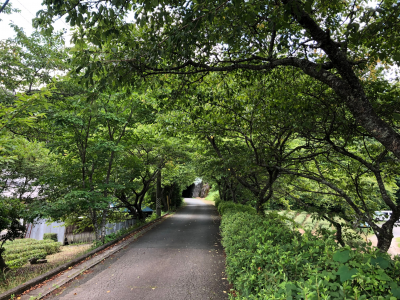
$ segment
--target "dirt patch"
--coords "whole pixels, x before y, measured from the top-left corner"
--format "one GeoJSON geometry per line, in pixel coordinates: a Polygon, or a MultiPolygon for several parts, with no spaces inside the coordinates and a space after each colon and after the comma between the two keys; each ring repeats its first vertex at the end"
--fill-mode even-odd
{"type": "Polygon", "coordinates": [[[49,254],[46,258],[48,261],[50,263],[69,260],[76,257],[77,255],[86,251],[90,248],[92,244],[83,244],[81,245],[75,245],[61,246],[60,250],[62,250],[60,252],[50,255],[49,254]]]}

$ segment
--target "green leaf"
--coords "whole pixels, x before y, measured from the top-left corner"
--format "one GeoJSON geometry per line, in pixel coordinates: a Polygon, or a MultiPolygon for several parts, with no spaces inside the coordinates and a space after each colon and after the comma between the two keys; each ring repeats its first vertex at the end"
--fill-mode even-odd
{"type": "Polygon", "coordinates": [[[346,251],[340,251],[336,252],[333,256],[333,260],[341,263],[345,263],[350,260],[350,251],[348,250],[344,250],[346,251]]]}
{"type": "Polygon", "coordinates": [[[358,271],[354,267],[353,269],[349,269],[348,266],[344,265],[341,265],[336,273],[336,274],[340,276],[340,281],[343,282],[349,280],[351,280],[353,275],[356,275],[358,271]]]}
{"type": "Polygon", "coordinates": [[[389,267],[390,266],[390,262],[385,259],[382,257],[379,257],[371,259],[371,264],[374,266],[378,265],[383,269],[385,269],[389,267]]]}
{"type": "Polygon", "coordinates": [[[307,0],[305,4],[305,7],[304,8],[307,13],[311,14],[312,12],[312,8],[313,0],[307,0]]]}
{"type": "Polygon", "coordinates": [[[387,275],[386,273],[381,273],[383,274],[379,274],[375,277],[379,280],[384,281],[390,281],[388,282],[392,281],[392,278],[387,275]]]}
{"type": "Polygon", "coordinates": [[[398,283],[392,282],[390,285],[391,289],[391,293],[398,299],[400,299],[400,287],[396,284],[398,283]]]}

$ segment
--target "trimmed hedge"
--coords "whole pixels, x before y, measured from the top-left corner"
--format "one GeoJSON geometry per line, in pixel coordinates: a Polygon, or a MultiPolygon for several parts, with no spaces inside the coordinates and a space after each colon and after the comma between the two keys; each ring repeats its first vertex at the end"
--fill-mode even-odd
{"type": "Polygon", "coordinates": [[[58,242],[58,237],[57,233],[45,233],[43,236],[43,240],[53,240],[54,242],[58,242]]]}
{"type": "Polygon", "coordinates": [[[51,243],[54,241],[48,240],[38,240],[30,238],[26,238],[22,239],[17,239],[13,241],[7,241],[4,245],[5,248],[10,247],[21,246],[25,245],[40,244],[47,243],[51,243]]]}
{"type": "Polygon", "coordinates": [[[232,202],[224,201],[220,201],[218,197],[218,200],[215,201],[215,205],[220,215],[223,215],[227,213],[242,212],[246,212],[254,214],[256,214],[256,209],[247,205],[237,204],[232,202]]]}
{"type": "Polygon", "coordinates": [[[229,204],[220,209],[223,213],[221,225],[222,242],[226,253],[226,273],[236,292],[235,298],[231,295],[231,299],[306,299],[310,300],[325,299],[335,300],[344,299],[383,299],[394,300],[400,298],[400,289],[398,282],[400,275],[400,262],[398,258],[392,260],[389,255],[365,244],[355,250],[348,247],[341,248],[335,241],[333,231],[323,229],[314,234],[308,231],[302,235],[297,230],[292,230],[287,226],[285,218],[275,213],[269,213],[264,217],[251,212],[237,212],[243,207],[233,204],[229,204]]]}
{"type": "Polygon", "coordinates": [[[45,258],[48,255],[56,253],[60,251],[61,244],[52,240],[44,240],[24,239],[22,240],[16,240],[12,242],[7,242],[4,246],[5,250],[3,256],[8,267],[12,268],[11,269],[20,267],[27,263],[29,259],[36,257],[36,258],[41,259],[45,258]]]}

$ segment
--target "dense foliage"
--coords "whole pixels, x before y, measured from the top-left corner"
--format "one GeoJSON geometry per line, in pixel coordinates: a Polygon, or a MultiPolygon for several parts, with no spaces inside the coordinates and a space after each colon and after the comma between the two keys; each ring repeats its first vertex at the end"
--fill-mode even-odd
{"type": "Polygon", "coordinates": [[[233,284],[236,296],[231,299],[397,299],[400,295],[400,288],[397,284],[397,279],[400,274],[400,263],[398,259],[392,260],[389,255],[383,253],[365,244],[355,250],[348,247],[341,248],[336,242],[333,232],[329,230],[321,230],[314,234],[308,231],[303,234],[288,227],[285,219],[275,213],[271,213],[264,217],[257,215],[249,209],[244,212],[242,207],[232,203],[218,210],[223,212],[221,228],[223,238],[222,243],[226,251],[227,273],[229,281],[233,284]]]}

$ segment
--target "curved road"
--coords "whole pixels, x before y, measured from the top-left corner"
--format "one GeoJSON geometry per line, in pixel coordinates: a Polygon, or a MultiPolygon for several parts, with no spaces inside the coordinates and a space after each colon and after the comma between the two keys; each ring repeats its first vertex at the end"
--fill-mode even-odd
{"type": "Polygon", "coordinates": [[[66,287],[58,290],[59,294],[48,297],[46,299],[91,299],[102,300],[119,299],[160,300],[169,299],[173,300],[210,299],[228,299],[229,286],[225,278],[225,259],[219,239],[219,219],[218,214],[214,206],[197,199],[185,199],[186,206],[132,243],[74,280],[66,287]]]}

